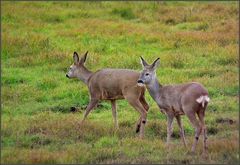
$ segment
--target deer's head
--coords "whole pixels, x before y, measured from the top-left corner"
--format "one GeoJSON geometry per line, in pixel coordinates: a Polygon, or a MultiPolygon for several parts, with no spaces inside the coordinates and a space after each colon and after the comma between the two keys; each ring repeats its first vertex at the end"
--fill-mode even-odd
{"type": "Polygon", "coordinates": [[[83,56],[80,60],[78,53],[76,52],[73,53],[73,58],[74,62],[69,68],[69,70],[66,75],[67,78],[78,78],[84,81],[85,79],[85,73],[87,69],[85,68],[84,64],[86,60],[88,52],[88,50],[83,56]]]}
{"type": "Polygon", "coordinates": [[[141,56],[140,59],[143,69],[140,74],[140,76],[137,82],[139,86],[141,86],[145,84],[146,85],[150,84],[156,77],[156,70],[160,62],[160,60],[158,57],[150,66],[141,56]]]}

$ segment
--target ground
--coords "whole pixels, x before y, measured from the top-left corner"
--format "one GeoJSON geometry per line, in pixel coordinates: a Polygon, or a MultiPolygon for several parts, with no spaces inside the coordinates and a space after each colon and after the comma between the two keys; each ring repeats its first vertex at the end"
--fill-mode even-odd
{"type": "Polygon", "coordinates": [[[1,103],[2,107],[1,116],[1,163],[165,163],[227,163],[239,163],[239,135],[238,50],[239,41],[238,34],[239,22],[238,17],[239,13],[238,2],[1,2],[1,70],[1,103]],[[84,109],[89,101],[88,88],[78,80],[70,80],[65,77],[66,72],[73,61],[72,56],[75,50],[81,55],[89,50],[89,55],[85,66],[93,71],[103,68],[126,68],[141,71],[141,66],[139,56],[143,56],[149,63],[160,56],[161,61],[157,73],[158,80],[164,85],[196,81],[201,83],[208,89],[211,101],[206,111],[206,123],[208,131],[208,140],[209,154],[207,158],[202,156],[202,139],[201,137],[195,156],[189,153],[194,136],[194,130],[186,116],[182,116],[188,145],[185,149],[179,137],[179,130],[175,120],[173,139],[170,146],[166,147],[166,116],[161,114],[156,104],[147,91],[146,98],[150,106],[145,131],[145,138],[141,140],[135,132],[135,128],[139,115],[124,99],[117,102],[118,109],[119,129],[115,131],[109,102],[101,102],[97,108],[90,114],[84,125],[78,125],[83,116],[84,109]],[[78,112],[72,112],[70,107],[77,107],[78,112]]]}

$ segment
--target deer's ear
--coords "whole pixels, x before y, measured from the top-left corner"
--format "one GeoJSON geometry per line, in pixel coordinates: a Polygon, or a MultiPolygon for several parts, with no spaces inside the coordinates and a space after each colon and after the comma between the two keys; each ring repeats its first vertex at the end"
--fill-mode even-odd
{"type": "Polygon", "coordinates": [[[74,51],[73,58],[75,64],[79,63],[79,57],[76,51],[75,53],[74,51]]]}
{"type": "Polygon", "coordinates": [[[160,58],[158,58],[151,64],[151,68],[155,70],[159,65],[160,63],[160,58]]]}
{"type": "Polygon", "coordinates": [[[81,59],[81,63],[85,63],[86,59],[87,59],[88,51],[87,51],[81,59]]]}
{"type": "Polygon", "coordinates": [[[149,65],[147,63],[140,55],[140,61],[143,67],[143,68],[149,65]]]}

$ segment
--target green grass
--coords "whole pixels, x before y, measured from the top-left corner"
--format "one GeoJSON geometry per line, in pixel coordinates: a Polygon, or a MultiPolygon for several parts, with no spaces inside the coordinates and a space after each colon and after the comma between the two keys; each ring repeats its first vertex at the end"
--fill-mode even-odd
{"type": "Polygon", "coordinates": [[[230,164],[239,162],[239,90],[238,49],[239,39],[237,39],[239,22],[238,18],[239,10],[237,2],[92,2],[2,2],[1,10],[2,14],[1,20],[2,26],[1,36],[2,46],[1,54],[2,74],[1,84],[2,88],[1,134],[1,163],[132,163],[222,163],[230,164]],[[201,156],[202,142],[199,143],[196,155],[187,154],[194,139],[194,130],[187,118],[183,116],[183,120],[188,146],[187,150],[183,147],[179,134],[179,130],[175,121],[174,126],[173,141],[170,147],[166,146],[166,131],[167,121],[147,92],[146,98],[150,106],[145,132],[145,139],[141,140],[135,132],[135,125],[140,115],[124,100],[117,101],[119,124],[120,128],[115,131],[109,102],[104,102],[90,114],[84,126],[79,124],[89,100],[88,89],[81,81],[68,79],[64,76],[72,62],[72,55],[75,50],[81,54],[88,50],[89,54],[86,65],[90,70],[95,71],[102,68],[126,68],[141,71],[141,66],[139,56],[143,56],[149,63],[159,57],[161,61],[157,73],[159,81],[163,84],[174,84],[195,81],[202,83],[209,91],[211,100],[206,113],[206,123],[208,130],[209,156],[206,160],[201,156]],[[78,107],[79,111],[75,113],[70,112],[70,107],[78,107]],[[224,121],[230,118],[234,123],[218,121],[224,121]]]}

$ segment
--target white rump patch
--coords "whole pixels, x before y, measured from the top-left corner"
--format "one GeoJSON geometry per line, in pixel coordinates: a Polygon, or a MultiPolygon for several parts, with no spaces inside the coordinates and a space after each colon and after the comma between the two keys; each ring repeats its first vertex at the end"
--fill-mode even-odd
{"type": "Polygon", "coordinates": [[[211,99],[207,96],[205,96],[205,99],[208,103],[210,100],[211,99]]]}
{"type": "Polygon", "coordinates": [[[201,103],[203,100],[203,96],[201,96],[197,99],[195,100],[199,103],[201,103]]]}
{"type": "Polygon", "coordinates": [[[197,99],[196,100],[200,105],[202,102],[202,107],[204,107],[205,102],[209,102],[210,100],[210,99],[207,95],[205,96],[201,96],[197,99]]]}

